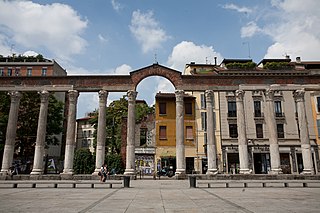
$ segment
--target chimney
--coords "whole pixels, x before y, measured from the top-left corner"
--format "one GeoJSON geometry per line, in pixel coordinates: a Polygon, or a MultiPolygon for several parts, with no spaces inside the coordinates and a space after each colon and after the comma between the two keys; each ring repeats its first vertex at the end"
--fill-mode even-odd
{"type": "Polygon", "coordinates": [[[214,57],[215,67],[217,64],[217,57],[216,56],[214,57]]]}
{"type": "Polygon", "coordinates": [[[285,55],[285,56],[286,59],[290,59],[290,56],[289,55],[285,55]]]}
{"type": "Polygon", "coordinates": [[[296,63],[301,63],[301,58],[300,57],[296,57],[296,63]]]}

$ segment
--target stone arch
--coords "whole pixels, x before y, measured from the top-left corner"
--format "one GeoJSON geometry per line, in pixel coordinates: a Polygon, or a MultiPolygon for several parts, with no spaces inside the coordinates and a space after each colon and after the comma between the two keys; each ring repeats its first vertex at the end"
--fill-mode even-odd
{"type": "Polygon", "coordinates": [[[130,73],[131,78],[133,86],[136,89],[139,83],[144,79],[151,76],[160,76],[165,78],[169,80],[177,90],[182,84],[181,72],[177,71],[161,65],[157,64],[153,64],[153,65],[134,71],[130,73]]]}

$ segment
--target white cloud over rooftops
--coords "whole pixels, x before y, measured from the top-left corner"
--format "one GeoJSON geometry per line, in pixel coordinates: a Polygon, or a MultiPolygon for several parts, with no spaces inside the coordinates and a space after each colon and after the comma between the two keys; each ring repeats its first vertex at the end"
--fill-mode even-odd
{"type": "Polygon", "coordinates": [[[225,9],[234,10],[240,13],[249,13],[253,12],[253,10],[247,7],[240,6],[230,3],[231,4],[226,4],[222,6],[225,9]]]}
{"type": "MultiPolygon", "coordinates": [[[[7,43],[11,43],[24,48],[45,48],[54,54],[55,57],[68,58],[72,55],[82,53],[86,47],[87,43],[81,36],[81,34],[87,26],[87,20],[82,19],[77,12],[68,5],[57,3],[42,5],[28,1],[0,1],[0,6],[1,10],[0,17],[0,44],[7,43]]],[[[4,45],[0,45],[0,52],[5,52],[4,45]]]]}

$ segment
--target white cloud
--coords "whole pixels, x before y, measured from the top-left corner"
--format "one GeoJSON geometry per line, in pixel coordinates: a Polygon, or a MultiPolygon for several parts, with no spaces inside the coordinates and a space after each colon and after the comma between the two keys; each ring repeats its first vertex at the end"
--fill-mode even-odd
{"type": "Polygon", "coordinates": [[[117,11],[121,10],[123,7],[117,0],[111,0],[111,3],[114,10],[117,11]]]}
{"type": "Polygon", "coordinates": [[[103,36],[104,35],[99,34],[98,37],[99,41],[103,43],[109,42],[108,41],[108,39],[103,36]]]}
{"type": "Polygon", "coordinates": [[[170,36],[167,36],[165,31],[161,28],[159,23],[154,19],[152,10],[146,13],[143,13],[138,10],[133,12],[131,21],[130,30],[133,35],[138,42],[142,45],[142,49],[144,53],[155,50],[157,48],[161,47],[161,44],[166,41],[169,37],[170,36]]]}
{"type": "Polygon", "coordinates": [[[252,9],[248,8],[249,7],[244,7],[238,6],[234,4],[230,3],[232,4],[226,4],[222,7],[225,9],[235,10],[236,11],[240,13],[249,13],[253,12],[252,9]]]}
{"type": "Polygon", "coordinates": [[[121,75],[128,75],[132,70],[131,66],[127,65],[128,64],[124,64],[118,67],[114,70],[114,74],[121,75]]]}
{"type": "Polygon", "coordinates": [[[24,51],[23,56],[36,56],[40,54],[34,51],[30,50],[25,52],[24,51]]]}
{"type": "Polygon", "coordinates": [[[172,68],[181,71],[183,71],[186,64],[191,62],[195,62],[199,64],[202,63],[209,63],[213,64],[214,62],[214,57],[217,57],[218,61],[221,61],[222,57],[221,54],[215,51],[212,46],[201,45],[199,46],[195,44],[192,42],[186,41],[182,41],[182,42],[178,44],[174,47],[170,56],[169,57],[167,64],[172,68]]]}
{"type": "Polygon", "coordinates": [[[247,25],[241,28],[241,36],[242,38],[251,37],[257,33],[262,31],[261,30],[256,23],[252,21],[252,22],[247,23],[247,25]]]}
{"type": "MultiPolygon", "coordinates": [[[[320,1],[314,0],[307,0],[303,1],[297,0],[272,0],[271,4],[277,11],[265,25],[261,28],[265,34],[269,35],[273,39],[274,43],[269,47],[265,56],[267,58],[283,57],[283,55],[287,54],[294,58],[301,55],[302,60],[319,60],[320,38],[320,29],[319,25],[320,21],[320,15],[319,11],[320,5],[320,1]]],[[[269,13],[266,17],[270,18],[269,13]]]]}
{"type": "Polygon", "coordinates": [[[0,17],[0,52],[7,52],[7,49],[4,44],[9,45],[8,43],[14,44],[18,47],[28,49],[45,48],[55,55],[56,58],[68,58],[72,55],[81,53],[86,48],[87,42],[80,35],[87,26],[87,20],[82,19],[73,8],[64,4],[56,3],[43,5],[29,1],[0,1],[0,6],[1,10],[0,17]]]}

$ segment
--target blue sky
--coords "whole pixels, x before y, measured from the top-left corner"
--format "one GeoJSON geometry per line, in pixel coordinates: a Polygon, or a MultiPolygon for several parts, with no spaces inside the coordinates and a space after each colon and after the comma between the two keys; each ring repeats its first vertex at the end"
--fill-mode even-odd
{"type": "MultiPolygon", "coordinates": [[[[299,55],[303,60],[319,60],[320,38],[320,9],[320,0],[232,0],[228,1],[216,0],[175,0],[76,0],[60,0],[8,1],[0,0],[0,54],[5,56],[13,53],[20,54],[26,54],[39,53],[50,59],[54,59],[67,70],[68,75],[91,74],[127,74],[131,71],[150,65],[156,61],[162,65],[170,67],[182,72],[185,64],[194,61],[198,63],[214,63],[214,56],[218,57],[218,63],[224,58],[246,58],[251,57],[256,63],[265,58],[282,58],[287,54],[293,59],[299,55]]],[[[151,77],[142,81],[138,87],[139,99],[145,99],[149,104],[153,104],[155,93],[159,91],[166,92],[172,92],[173,88],[167,80],[159,77],[151,77]]],[[[82,117],[86,113],[98,107],[97,94],[88,93],[79,95],[78,117],[82,117]]],[[[124,94],[110,93],[108,99],[108,103],[124,94]]]]}

